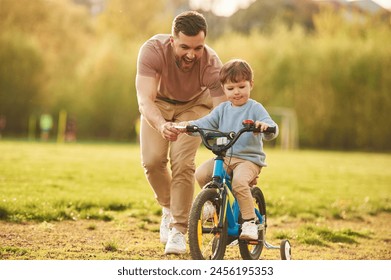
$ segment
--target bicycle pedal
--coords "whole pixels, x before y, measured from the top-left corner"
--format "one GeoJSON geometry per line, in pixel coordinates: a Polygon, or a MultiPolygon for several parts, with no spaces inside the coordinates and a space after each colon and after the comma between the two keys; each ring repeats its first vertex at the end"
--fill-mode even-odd
{"type": "Polygon", "coordinates": [[[257,245],[261,243],[263,241],[261,240],[239,240],[240,243],[250,245],[257,245]]]}

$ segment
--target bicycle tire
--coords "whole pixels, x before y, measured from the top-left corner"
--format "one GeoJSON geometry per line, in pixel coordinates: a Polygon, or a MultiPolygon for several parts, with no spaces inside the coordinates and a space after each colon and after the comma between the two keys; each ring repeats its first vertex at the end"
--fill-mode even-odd
{"type": "Polygon", "coordinates": [[[254,200],[254,204],[260,213],[264,218],[263,225],[264,223],[265,230],[260,230],[258,233],[258,237],[259,243],[252,245],[250,242],[242,241],[239,242],[239,248],[241,257],[245,260],[258,260],[263,250],[264,233],[266,232],[266,206],[264,196],[262,192],[259,187],[254,186],[251,191],[254,200]]]}
{"type": "Polygon", "coordinates": [[[219,195],[216,189],[203,189],[197,196],[193,203],[190,213],[188,230],[190,254],[193,260],[219,260],[223,259],[225,254],[228,231],[227,230],[227,223],[226,219],[221,230],[218,229],[219,213],[223,213],[220,210],[220,206],[219,195]],[[209,200],[215,208],[214,217],[204,220],[203,215],[203,210],[204,204],[209,200]]]}

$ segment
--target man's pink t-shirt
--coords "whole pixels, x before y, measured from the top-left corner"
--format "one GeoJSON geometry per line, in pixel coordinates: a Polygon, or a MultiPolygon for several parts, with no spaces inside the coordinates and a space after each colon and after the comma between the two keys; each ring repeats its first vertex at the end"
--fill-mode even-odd
{"type": "Polygon", "coordinates": [[[205,91],[209,91],[210,96],[214,97],[224,95],[219,79],[219,72],[222,66],[221,61],[213,49],[205,45],[203,55],[200,59],[189,72],[184,72],[177,67],[172,47],[170,43],[170,35],[166,34],[160,34],[153,37],[144,43],[140,50],[137,63],[137,75],[152,77],[160,77],[157,97],[166,98],[183,102],[189,101],[200,95],[205,91]]]}

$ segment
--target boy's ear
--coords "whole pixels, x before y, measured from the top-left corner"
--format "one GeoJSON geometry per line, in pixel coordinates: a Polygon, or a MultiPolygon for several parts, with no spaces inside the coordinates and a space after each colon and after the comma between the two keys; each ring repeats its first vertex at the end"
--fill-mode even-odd
{"type": "Polygon", "coordinates": [[[253,89],[254,84],[254,80],[252,80],[251,79],[250,84],[251,89],[253,89]]]}

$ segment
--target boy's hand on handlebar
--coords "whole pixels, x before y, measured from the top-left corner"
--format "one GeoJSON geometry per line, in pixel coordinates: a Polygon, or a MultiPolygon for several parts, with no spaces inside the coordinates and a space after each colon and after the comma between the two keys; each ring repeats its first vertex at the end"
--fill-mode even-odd
{"type": "MultiPolygon", "coordinates": [[[[268,124],[264,122],[257,121],[255,122],[255,126],[257,129],[258,127],[261,133],[262,132],[266,131],[269,126],[268,124]]],[[[260,132],[255,132],[254,132],[256,134],[260,132]]]]}

